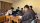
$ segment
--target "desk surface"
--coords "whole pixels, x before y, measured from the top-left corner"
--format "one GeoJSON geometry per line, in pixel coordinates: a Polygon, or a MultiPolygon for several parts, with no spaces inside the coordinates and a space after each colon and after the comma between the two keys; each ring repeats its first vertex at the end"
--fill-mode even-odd
{"type": "Polygon", "coordinates": [[[4,21],[5,17],[6,17],[6,21],[7,20],[9,19],[12,23],[12,19],[13,21],[18,23],[20,18],[19,16],[14,16],[10,15],[12,16],[6,15],[8,16],[1,16],[0,17],[0,22],[3,21],[4,21]]]}
{"type": "Polygon", "coordinates": [[[6,19],[9,19],[11,22],[13,20],[15,22],[19,22],[20,17],[18,16],[6,16],[6,19]]]}
{"type": "Polygon", "coordinates": [[[5,17],[6,16],[0,16],[0,22],[4,21],[5,17]]]}

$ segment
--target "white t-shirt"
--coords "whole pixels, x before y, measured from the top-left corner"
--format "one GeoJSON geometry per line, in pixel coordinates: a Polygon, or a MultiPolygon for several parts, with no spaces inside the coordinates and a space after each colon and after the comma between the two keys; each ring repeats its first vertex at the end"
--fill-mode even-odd
{"type": "Polygon", "coordinates": [[[12,14],[12,10],[8,10],[6,14],[4,15],[7,15],[12,14]]]}

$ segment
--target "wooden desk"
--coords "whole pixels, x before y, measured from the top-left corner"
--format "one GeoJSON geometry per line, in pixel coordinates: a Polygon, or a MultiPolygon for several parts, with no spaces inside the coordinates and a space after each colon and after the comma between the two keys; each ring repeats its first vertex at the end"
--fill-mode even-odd
{"type": "Polygon", "coordinates": [[[0,16],[0,22],[3,22],[5,20],[5,16],[0,16]]]}
{"type": "Polygon", "coordinates": [[[14,22],[20,23],[19,20],[20,19],[19,16],[13,17],[15,16],[5,16],[7,17],[5,18],[10,20],[10,23],[12,23],[12,19],[14,22]]]}

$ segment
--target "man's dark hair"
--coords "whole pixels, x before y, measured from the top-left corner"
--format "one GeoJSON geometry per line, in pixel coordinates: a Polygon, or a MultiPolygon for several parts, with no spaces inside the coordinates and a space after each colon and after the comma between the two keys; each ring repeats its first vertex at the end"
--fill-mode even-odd
{"type": "Polygon", "coordinates": [[[32,6],[29,7],[32,9],[32,6]]]}
{"type": "Polygon", "coordinates": [[[22,7],[21,9],[23,9],[22,7]]]}
{"type": "Polygon", "coordinates": [[[18,6],[18,8],[19,8],[19,7],[18,6]]]}
{"type": "Polygon", "coordinates": [[[25,4],[24,9],[25,7],[29,9],[29,7],[30,6],[26,5],[25,4]]]}
{"type": "Polygon", "coordinates": [[[11,9],[14,9],[12,6],[11,9]]]}

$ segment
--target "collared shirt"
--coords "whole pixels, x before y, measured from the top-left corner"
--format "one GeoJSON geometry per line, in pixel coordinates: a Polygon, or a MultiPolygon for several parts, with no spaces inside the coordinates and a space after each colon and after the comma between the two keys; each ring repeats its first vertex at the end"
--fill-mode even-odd
{"type": "Polygon", "coordinates": [[[12,14],[12,10],[8,10],[6,14],[4,15],[7,15],[12,14]]]}

